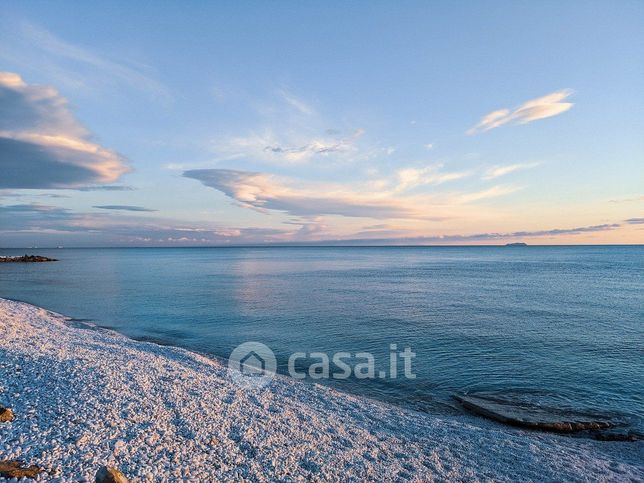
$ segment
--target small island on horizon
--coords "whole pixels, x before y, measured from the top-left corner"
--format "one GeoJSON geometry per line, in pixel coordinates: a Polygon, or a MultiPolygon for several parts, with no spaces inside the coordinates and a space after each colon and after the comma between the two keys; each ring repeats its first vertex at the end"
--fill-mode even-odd
{"type": "Polygon", "coordinates": [[[508,243],[504,246],[509,247],[524,247],[528,246],[527,243],[521,242],[514,242],[512,243],[508,243]]]}

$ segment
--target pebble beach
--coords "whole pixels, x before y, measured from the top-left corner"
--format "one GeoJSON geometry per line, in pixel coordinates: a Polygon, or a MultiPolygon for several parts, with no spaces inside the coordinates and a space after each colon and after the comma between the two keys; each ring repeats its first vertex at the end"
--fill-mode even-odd
{"type": "Polygon", "coordinates": [[[405,409],[278,376],[262,389],[244,389],[235,384],[223,362],[181,349],[132,340],[115,332],[82,323],[25,303],[0,299],[0,406],[12,409],[15,419],[0,424],[0,461],[17,460],[43,468],[37,481],[94,481],[97,470],[105,464],[118,469],[131,481],[242,481],[368,481],[644,481],[644,442],[604,442],[515,429],[470,416],[437,416],[405,409]]]}

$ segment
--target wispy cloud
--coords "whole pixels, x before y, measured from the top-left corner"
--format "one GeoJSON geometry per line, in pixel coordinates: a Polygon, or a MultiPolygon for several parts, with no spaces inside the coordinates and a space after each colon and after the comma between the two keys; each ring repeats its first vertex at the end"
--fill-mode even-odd
{"type": "Polygon", "coordinates": [[[211,224],[190,222],[185,220],[159,219],[139,215],[121,214],[117,212],[90,213],[80,212],[58,207],[32,203],[0,206],[0,235],[4,246],[29,246],[34,244],[54,246],[71,244],[75,246],[104,246],[108,245],[139,246],[184,246],[207,245],[260,244],[281,242],[285,240],[307,240],[324,232],[324,225],[314,222],[294,222],[292,227],[283,228],[235,227],[224,227],[211,224]]]}
{"type": "Polygon", "coordinates": [[[570,109],[574,105],[569,102],[563,102],[574,92],[569,89],[563,89],[535,99],[530,100],[522,104],[513,110],[505,108],[493,111],[483,116],[477,125],[467,131],[467,134],[472,135],[499,127],[506,124],[525,124],[533,121],[558,115],[570,109]]]}
{"type": "Polygon", "coordinates": [[[569,228],[562,228],[543,230],[507,232],[488,232],[484,233],[422,236],[395,236],[396,230],[391,230],[392,236],[381,237],[379,232],[373,231],[359,232],[360,237],[317,241],[316,244],[325,245],[429,245],[460,244],[464,245],[482,242],[504,243],[519,239],[548,238],[562,236],[577,235],[610,231],[618,229],[624,225],[618,223],[613,223],[569,228]]]}
{"type": "Polygon", "coordinates": [[[310,186],[304,189],[292,187],[270,175],[261,173],[221,169],[205,169],[185,171],[183,176],[201,181],[205,185],[221,191],[244,206],[260,210],[276,210],[298,216],[339,215],[351,217],[390,218],[406,218],[418,216],[411,208],[391,200],[342,190],[337,187],[310,186]]]}
{"type": "Polygon", "coordinates": [[[644,202],[644,194],[643,196],[627,198],[613,199],[609,200],[610,203],[627,203],[640,202],[644,202]]]}
{"type": "Polygon", "coordinates": [[[9,190],[0,190],[0,198],[52,198],[52,199],[56,198],[60,199],[65,198],[70,198],[70,196],[68,195],[57,193],[44,193],[16,192],[9,190]]]}
{"type": "Polygon", "coordinates": [[[328,139],[315,139],[302,146],[290,146],[268,145],[263,148],[264,152],[270,152],[276,154],[282,154],[288,161],[299,161],[308,159],[314,155],[318,154],[322,155],[344,151],[348,150],[357,139],[364,134],[364,130],[358,129],[349,136],[342,138],[328,139]]]}
{"type": "Polygon", "coordinates": [[[398,182],[395,188],[396,192],[406,191],[420,186],[429,185],[436,185],[466,177],[470,173],[466,172],[443,172],[439,171],[440,165],[434,166],[420,168],[405,168],[397,171],[398,182]]]}
{"type": "Polygon", "coordinates": [[[493,187],[482,192],[453,194],[439,198],[433,195],[403,193],[424,184],[436,184],[461,177],[461,173],[440,173],[433,170],[402,170],[391,180],[381,180],[377,183],[354,184],[304,183],[276,177],[263,173],[222,169],[202,169],[183,172],[185,177],[199,180],[205,185],[222,192],[243,206],[263,212],[274,210],[297,216],[339,215],[347,217],[360,217],[378,219],[401,219],[440,220],[445,219],[445,206],[465,204],[475,201],[515,192],[517,188],[503,187],[493,187]]]}
{"type": "Polygon", "coordinates": [[[129,205],[96,205],[92,207],[95,208],[106,210],[126,211],[137,212],[154,212],[159,210],[144,208],[144,207],[129,205]]]}
{"type": "Polygon", "coordinates": [[[317,158],[323,158],[341,153],[347,153],[354,150],[355,143],[365,132],[360,128],[345,136],[325,133],[317,136],[306,135],[301,132],[294,132],[288,128],[280,135],[272,129],[267,129],[259,133],[255,133],[245,136],[237,136],[219,140],[215,142],[214,147],[218,156],[227,159],[246,159],[254,161],[268,161],[291,164],[304,163],[311,161],[317,158]]]}
{"type": "Polygon", "coordinates": [[[0,164],[3,170],[0,180],[0,188],[26,189],[41,188],[73,188],[93,184],[113,183],[129,170],[125,160],[122,156],[93,142],[87,129],[76,120],[65,99],[52,87],[29,85],[16,73],[0,72],[0,147],[0,164]]]}
{"type": "Polygon", "coordinates": [[[98,185],[94,186],[84,186],[76,188],[74,190],[87,192],[90,191],[135,191],[135,188],[131,186],[121,185],[98,185]]]}
{"type": "Polygon", "coordinates": [[[513,193],[520,190],[521,187],[497,185],[490,188],[470,193],[461,194],[457,196],[457,200],[462,203],[470,203],[486,199],[495,198],[513,193]]]}
{"type": "Polygon", "coordinates": [[[48,213],[57,214],[66,213],[70,211],[68,209],[47,205],[36,203],[30,203],[28,204],[22,204],[8,205],[0,206],[4,212],[37,213],[48,213]]]}
{"type": "Polygon", "coordinates": [[[483,180],[489,180],[497,178],[517,171],[522,170],[533,168],[539,166],[540,163],[520,163],[516,164],[501,166],[494,166],[486,170],[483,176],[483,180]]]}
{"type": "Polygon", "coordinates": [[[315,109],[311,106],[304,100],[296,96],[284,89],[279,91],[279,93],[289,105],[295,109],[300,113],[306,115],[312,115],[316,113],[315,109]]]}
{"type": "Polygon", "coordinates": [[[424,236],[408,236],[408,231],[389,224],[368,225],[361,230],[335,239],[324,222],[314,217],[308,219],[285,222],[283,227],[269,228],[220,226],[204,223],[192,223],[184,220],[162,219],[143,216],[107,212],[103,213],[85,213],[54,206],[33,203],[0,206],[0,218],[4,221],[0,226],[0,235],[5,246],[28,246],[34,244],[54,246],[69,242],[79,246],[131,245],[138,246],[178,246],[268,244],[281,243],[328,245],[365,245],[466,244],[482,242],[502,243],[510,241],[570,236],[606,232],[620,229],[628,225],[644,223],[643,218],[632,218],[622,222],[564,228],[502,232],[482,232],[471,234],[440,234],[424,236]]]}
{"type": "MultiPolygon", "coordinates": [[[[257,116],[256,125],[245,131],[218,135],[211,140],[211,149],[218,161],[229,160],[240,160],[245,162],[287,166],[301,165],[318,161],[327,163],[345,161],[355,162],[369,155],[364,149],[367,144],[364,139],[365,130],[358,126],[337,127],[338,123],[330,122],[312,107],[311,103],[283,88],[269,99],[255,102],[257,116]]],[[[379,153],[386,154],[386,148],[380,148],[379,153]]],[[[368,151],[373,151],[373,145],[368,151]]]]}
{"type": "Polygon", "coordinates": [[[48,72],[50,78],[74,88],[85,88],[94,89],[99,86],[114,83],[124,84],[134,89],[148,93],[156,98],[160,98],[167,102],[171,97],[169,89],[154,76],[150,67],[141,63],[118,61],[85,47],[73,44],[64,40],[38,25],[24,20],[17,20],[12,22],[6,21],[1,25],[10,31],[0,53],[0,58],[9,61],[25,70],[44,71],[48,72]]]}

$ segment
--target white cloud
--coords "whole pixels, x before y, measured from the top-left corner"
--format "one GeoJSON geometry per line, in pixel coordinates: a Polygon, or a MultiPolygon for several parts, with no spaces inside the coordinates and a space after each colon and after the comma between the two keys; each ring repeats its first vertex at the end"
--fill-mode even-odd
{"type": "Polygon", "coordinates": [[[392,180],[378,180],[360,185],[356,184],[304,183],[263,173],[222,169],[203,169],[186,171],[183,176],[201,181],[205,185],[223,192],[242,206],[266,213],[272,210],[305,217],[331,215],[380,219],[437,220],[444,219],[454,206],[513,192],[518,188],[494,187],[483,192],[471,193],[459,193],[446,195],[410,194],[404,192],[424,184],[437,184],[463,176],[459,173],[439,173],[431,168],[427,170],[410,169],[398,171],[392,180]]]}
{"type": "Polygon", "coordinates": [[[314,115],[316,112],[314,108],[310,106],[307,102],[299,98],[284,89],[278,92],[289,105],[300,113],[306,115],[314,115]]]}
{"type": "Polygon", "coordinates": [[[558,115],[570,109],[574,104],[567,102],[562,102],[566,99],[574,92],[569,89],[563,89],[535,99],[529,100],[512,111],[506,108],[493,111],[483,116],[477,125],[467,131],[467,134],[471,135],[490,130],[506,124],[525,124],[533,121],[558,115]]]}
{"type": "Polygon", "coordinates": [[[429,185],[435,185],[463,178],[469,174],[466,172],[439,172],[438,170],[441,166],[435,166],[420,168],[406,168],[402,169],[397,172],[397,184],[395,188],[396,192],[406,191],[420,186],[429,185]]]}
{"type": "Polygon", "coordinates": [[[499,197],[511,194],[521,189],[521,188],[514,186],[508,186],[498,185],[487,189],[476,192],[463,194],[458,196],[457,199],[460,203],[469,203],[486,199],[499,197]]]}
{"type": "Polygon", "coordinates": [[[516,171],[528,169],[538,166],[541,163],[520,163],[516,164],[502,166],[494,166],[486,170],[483,176],[483,180],[489,180],[497,178],[508,174],[516,171]]]}
{"type": "Polygon", "coordinates": [[[284,89],[277,91],[271,99],[253,102],[257,115],[256,125],[243,132],[232,132],[218,135],[211,140],[211,149],[217,160],[236,160],[285,166],[323,161],[327,164],[338,162],[355,162],[392,153],[394,149],[380,146],[368,146],[363,139],[366,130],[354,125],[338,127],[337,123],[330,122],[318,113],[310,102],[284,89]]]}
{"type": "Polygon", "coordinates": [[[91,141],[89,131],[77,121],[68,107],[67,101],[52,87],[29,85],[16,73],[0,72],[0,152],[0,165],[2,172],[0,179],[0,188],[78,188],[91,184],[105,184],[114,182],[129,170],[122,156],[91,141]]]}
{"type": "Polygon", "coordinates": [[[243,136],[236,136],[214,142],[214,148],[217,155],[226,159],[238,159],[242,158],[254,161],[266,161],[278,163],[292,164],[305,163],[317,159],[354,151],[356,142],[365,132],[361,129],[356,129],[351,134],[343,136],[334,133],[316,136],[307,136],[300,132],[295,132],[288,130],[279,135],[272,129],[267,129],[262,132],[243,136]]]}
{"type": "Polygon", "coordinates": [[[380,196],[369,193],[362,194],[342,186],[322,185],[310,185],[303,187],[295,187],[290,183],[267,174],[261,173],[221,169],[186,170],[184,176],[201,181],[205,185],[221,191],[244,206],[262,211],[271,210],[281,211],[298,216],[336,215],[352,217],[383,218],[412,218],[420,215],[412,206],[398,202],[387,196],[380,196]]]}

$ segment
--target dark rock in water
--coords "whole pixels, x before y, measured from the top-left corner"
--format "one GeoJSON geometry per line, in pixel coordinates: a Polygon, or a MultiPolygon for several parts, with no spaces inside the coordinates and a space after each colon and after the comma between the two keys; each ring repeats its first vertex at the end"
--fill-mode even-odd
{"type": "Polygon", "coordinates": [[[522,242],[516,242],[512,243],[508,243],[504,246],[509,247],[524,247],[528,246],[526,243],[522,242]]]}
{"type": "Polygon", "coordinates": [[[1,407],[0,405],[0,423],[5,422],[9,422],[13,420],[15,416],[14,415],[13,411],[9,408],[1,407]]]}
{"type": "Polygon", "coordinates": [[[536,407],[529,407],[521,406],[505,401],[475,396],[464,396],[454,395],[455,399],[461,403],[464,408],[476,414],[505,424],[534,429],[565,433],[573,433],[582,431],[606,429],[612,427],[612,423],[607,420],[595,419],[592,415],[557,413],[559,412],[536,407]]]}
{"type": "Polygon", "coordinates": [[[112,467],[104,466],[98,470],[95,479],[95,483],[128,483],[128,479],[118,470],[112,467]]]}
{"type": "Polygon", "coordinates": [[[42,468],[35,465],[26,466],[21,460],[5,460],[0,462],[0,477],[7,478],[36,478],[40,473],[46,471],[42,468]]]}
{"type": "Polygon", "coordinates": [[[57,259],[49,258],[44,256],[30,255],[25,254],[24,256],[0,256],[0,263],[19,262],[45,262],[58,261],[57,259]]]}
{"type": "Polygon", "coordinates": [[[592,435],[593,438],[599,441],[620,441],[633,442],[642,439],[641,436],[633,432],[604,431],[606,432],[594,432],[592,435]]]}

